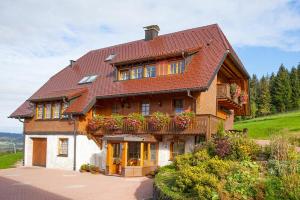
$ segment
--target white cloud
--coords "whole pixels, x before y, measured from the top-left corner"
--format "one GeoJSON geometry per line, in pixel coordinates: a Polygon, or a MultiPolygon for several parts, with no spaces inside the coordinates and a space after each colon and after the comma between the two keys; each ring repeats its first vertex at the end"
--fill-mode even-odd
{"type": "Polygon", "coordinates": [[[0,4],[0,101],[1,108],[0,121],[0,131],[21,131],[21,126],[14,121],[6,118],[9,114],[54,74],[68,64],[68,60],[77,58],[90,50],[124,42],[143,38],[143,26],[151,24],[159,24],[161,28],[161,34],[214,23],[218,23],[234,46],[261,46],[274,47],[289,51],[300,51],[300,18],[299,5],[298,1],[272,0],[264,0],[244,1],[234,0],[222,1],[218,0],[212,1],[194,1],[190,0],[156,1],[152,0],[142,1],[127,0],[113,1],[83,0],[71,1],[53,0],[48,2],[35,0],[21,0],[17,1],[3,0],[0,4]]]}

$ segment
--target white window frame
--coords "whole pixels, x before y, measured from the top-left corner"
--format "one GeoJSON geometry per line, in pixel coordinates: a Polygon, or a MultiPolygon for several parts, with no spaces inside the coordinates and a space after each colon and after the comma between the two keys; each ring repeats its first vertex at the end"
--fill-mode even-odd
{"type": "Polygon", "coordinates": [[[44,115],[44,105],[42,104],[37,104],[37,110],[36,114],[37,112],[36,119],[43,119],[44,115]]]}
{"type": "Polygon", "coordinates": [[[43,118],[47,119],[51,119],[52,115],[52,104],[51,103],[47,103],[47,105],[46,103],[44,109],[45,107],[45,117],[43,118]]]}
{"type": "Polygon", "coordinates": [[[61,156],[68,157],[69,145],[69,139],[67,138],[59,138],[58,141],[58,156],[61,156]],[[66,145],[66,147],[62,146],[65,145],[66,145]],[[67,143],[64,143],[65,142],[67,143]]]}
{"type": "Polygon", "coordinates": [[[141,113],[143,116],[147,116],[150,115],[150,102],[142,102],[141,107],[141,113]]]}
{"type": "Polygon", "coordinates": [[[59,119],[60,118],[61,104],[62,103],[56,103],[54,104],[53,115],[53,119],[59,119]]]}

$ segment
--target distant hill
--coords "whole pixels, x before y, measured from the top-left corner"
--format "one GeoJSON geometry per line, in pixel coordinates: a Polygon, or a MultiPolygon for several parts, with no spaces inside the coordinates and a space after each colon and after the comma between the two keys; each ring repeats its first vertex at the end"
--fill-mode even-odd
{"type": "Polygon", "coordinates": [[[15,144],[16,149],[21,150],[23,149],[23,138],[24,138],[23,134],[11,133],[0,132],[0,152],[11,151],[13,151],[15,144]]]}

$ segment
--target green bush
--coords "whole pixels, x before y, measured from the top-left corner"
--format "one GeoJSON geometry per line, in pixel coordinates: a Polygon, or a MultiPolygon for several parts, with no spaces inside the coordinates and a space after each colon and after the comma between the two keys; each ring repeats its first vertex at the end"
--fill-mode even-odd
{"type": "Polygon", "coordinates": [[[247,160],[256,159],[256,157],[260,151],[260,147],[252,140],[248,139],[250,138],[242,137],[231,137],[230,140],[231,146],[231,150],[232,154],[230,155],[231,159],[236,160],[247,160]]]}

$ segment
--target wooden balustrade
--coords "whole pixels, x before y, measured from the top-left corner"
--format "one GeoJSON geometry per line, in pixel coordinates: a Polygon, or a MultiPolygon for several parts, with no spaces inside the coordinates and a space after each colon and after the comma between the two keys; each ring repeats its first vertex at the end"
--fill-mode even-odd
{"type": "Polygon", "coordinates": [[[208,115],[196,115],[191,121],[186,129],[179,129],[176,125],[172,116],[170,122],[164,127],[160,129],[159,130],[154,128],[148,123],[147,118],[149,117],[146,117],[146,119],[142,126],[136,130],[132,129],[126,122],[126,120],[124,120],[122,128],[113,131],[102,128],[94,133],[92,134],[94,135],[117,134],[159,134],[163,135],[168,134],[186,134],[191,135],[200,134],[209,136],[209,137],[217,131],[219,124],[222,119],[212,115],[206,114],[208,115]]]}
{"type": "Polygon", "coordinates": [[[240,104],[238,98],[239,97],[232,97],[230,93],[230,84],[224,83],[222,84],[218,84],[217,87],[217,98],[220,99],[227,99],[232,101],[236,103],[236,104],[240,104]]]}

